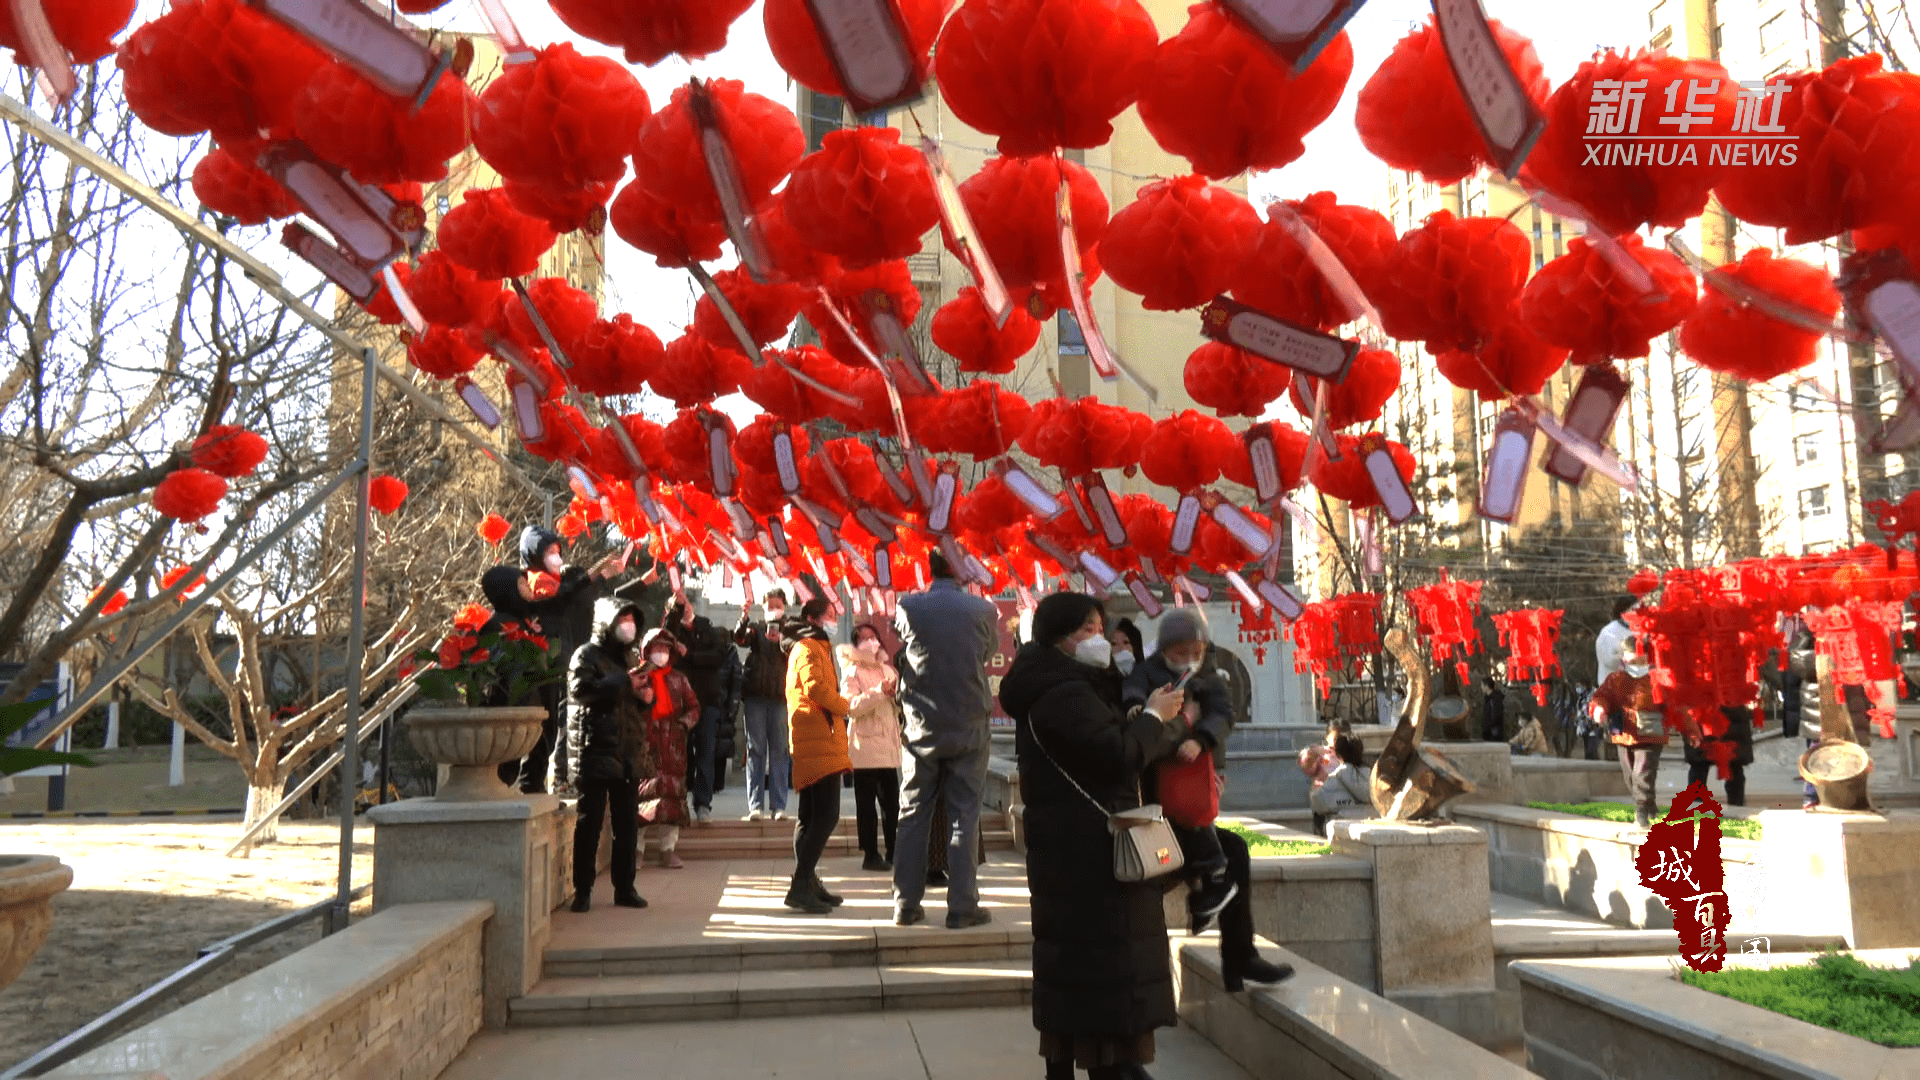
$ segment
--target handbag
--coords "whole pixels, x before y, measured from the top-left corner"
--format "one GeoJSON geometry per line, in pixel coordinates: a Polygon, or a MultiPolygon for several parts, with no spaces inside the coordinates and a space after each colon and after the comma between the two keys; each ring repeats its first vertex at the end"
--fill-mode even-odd
{"type": "Polygon", "coordinates": [[[1156,765],[1156,791],[1166,816],[1181,827],[1196,829],[1212,825],[1219,815],[1222,780],[1214,768],[1211,753],[1203,750],[1191,763],[1174,760],[1164,761],[1156,765]]]}
{"type": "Polygon", "coordinates": [[[1160,804],[1148,804],[1118,813],[1110,812],[1092,796],[1054,759],[1035,733],[1034,743],[1069,784],[1106,817],[1113,840],[1113,872],[1116,880],[1123,883],[1143,882],[1174,873],[1184,868],[1184,855],[1160,804]]]}

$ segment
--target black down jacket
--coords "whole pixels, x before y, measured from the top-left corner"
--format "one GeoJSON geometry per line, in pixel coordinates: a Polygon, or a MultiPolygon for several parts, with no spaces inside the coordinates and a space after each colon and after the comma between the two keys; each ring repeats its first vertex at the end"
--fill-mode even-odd
{"type": "Polygon", "coordinates": [[[648,710],[632,691],[629,676],[631,646],[618,641],[611,628],[622,615],[632,615],[639,625],[639,605],[604,597],[595,603],[591,639],[573,653],[567,674],[566,753],[574,780],[646,780],[655,772],[647,737],[648,710]]]}
{"type": "MultiPolygon", "coordinates": [[[[1211,753],[1215,770],[1224,774],[1226,769],[1226,747],[1235,723],[1233,700],[1226,680],[1204,665],[1184,686],[1186,700],[1198,706],[1198,717],[1192,726],[1192,737],[1211,753]]],[[[1177,681],[1179,677],[1157,653],[1138,664],[1123,683],[1122,701],[1127,709],[1143,706],[1154,691],[1177,681]]]]}
{"type": "Polygon", "coordinates": [[[1110,812],[1136,807],[1141,776],[1151,762],[1170,753],[1188,731],[1181,721],[1165,723],[1147,712],[1122,713],[1119,681],[1111,669],[1094,669],[1049,646],[1029,643],[1018,652],[1000,687],[1001,706],[1015,719],[1018,766],[1025,802],[1026,860],[1033,929],[1033,1018],[1038,1031],[1062,1036],[1131,1037],[1177,1022],[1160,881],[1122,884],[1112,874],[1113,843],[1105,816],[1062,775],[1063,768],[1110,812]]]}

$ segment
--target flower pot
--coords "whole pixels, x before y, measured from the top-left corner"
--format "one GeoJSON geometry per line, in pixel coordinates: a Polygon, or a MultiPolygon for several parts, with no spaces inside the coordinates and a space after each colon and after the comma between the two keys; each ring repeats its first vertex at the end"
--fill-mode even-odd
{"type": "Polygon", "coordinates": [[[518,798],[520,793],[497,779],[498,765],[524,757],[538,742],[547,713],[543,707],[445,707],[429,706],[416,708],[407,715],[408,735],[413,747],[426,759],[449,767],[449,779],[438,787],[437,799],[446,803],[518,798]]]}
{"type": "Polygon", "coordinates": [[[56,857],[44,855],[0,855],[0,989],[5,988],[18,976],[45,941],[52,923],[51,898],[71,885],[74,872],[56,857]]]}

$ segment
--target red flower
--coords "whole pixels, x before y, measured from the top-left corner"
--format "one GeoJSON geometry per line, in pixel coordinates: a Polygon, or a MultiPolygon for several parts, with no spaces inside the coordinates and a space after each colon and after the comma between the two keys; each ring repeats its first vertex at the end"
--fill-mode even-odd
{"type": "Polygon", "coordinates": [[[474,603],[466,605],[457,612],[453,619],[453,625],[458,630],[469,633],[478,631],[491,618],[492,612],[485,605],[474,603]]]}
{"type": "Polygon", "coordinates": [[[437,659],[440,667],[444,669],[453,669],[460,666],[461,656],[461,650],[456,638],[449,636],[440,643],[437,650],[437,659]]]}
{"type": "Polygon", "coordinates": [[[467,658],[468,663],[477,664],[486,662],[490,657],[490,652],[486,649],[479,649],[471,653],[467,658]]]}

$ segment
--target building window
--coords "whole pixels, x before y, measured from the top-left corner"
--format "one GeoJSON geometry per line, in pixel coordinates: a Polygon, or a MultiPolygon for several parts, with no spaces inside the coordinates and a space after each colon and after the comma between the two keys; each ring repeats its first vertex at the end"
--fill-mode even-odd
{"type": "Polygon", "coordinates": [[[1788,28],[1785,22],[1785,12],[1775,14],[1762,23],[1759,28],[1759,47],[1762,54],[1768,53],[1783,43],[1788,28]]]}
{"type": "Polygon", "coordinates": [[[840,97],[809,92],[804,121],[809,152],[820,150],[825,136],[828,132],[839,130],[845,126],[845,103],[840,97]]]}
{"type": "Polygon", "coordinates": [[[1798,502],[1799,516],[1801,520],[1825,517],[1829,514],[1828,487],[1824,486],[1801,490],[1798,494],[1798,502]]]}
{"type": "Polygon", "coordinates": [[[1553,253],[1556,258],[1565,253],[1561,223],[1556,219],[1552,225],[1553,253]]]}
{"type": "Polygon", "coordinates": [[[890,126],[890,112],[884,108],[860,115],[860,122],[862,126],[881,127],[890,126]]]}
{"type": "Polygon", "coordinates": [[[1088,353],[1086,342],[1079,325],[1070,311],[1063,309],[1056,314],[1056,328],[1058,343],[1058,354],[1084,355],[1088,353]]]}
{"type": "Polygon", "coordinates": [[[1817,463],[1821,457],[1819,443],[1821,436],[1817,434],[1797,435],[1793,441],[1794,458],[1796,465],[1804,466],[1817,463]]]}
{"type": "Polygon", "coordinates": [[[440,194],[437,199],[437,208],[440,215],[445,216],[450,210],[450,198],[445,194],[440,194]]]}

